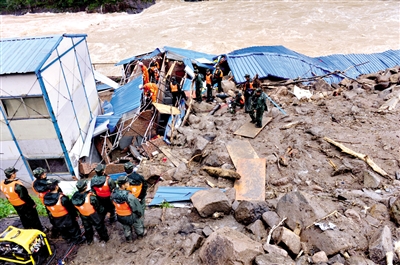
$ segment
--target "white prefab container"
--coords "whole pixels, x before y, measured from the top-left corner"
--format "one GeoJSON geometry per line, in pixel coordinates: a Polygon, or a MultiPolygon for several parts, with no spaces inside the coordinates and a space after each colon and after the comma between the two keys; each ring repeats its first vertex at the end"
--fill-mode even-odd
{"type": "MultiPolygon", "coordinates": [[[[0,73],[0,141],[0,168],[3,170],[9,166],[13,166],[18,169],[17,177],[29,183],[33,180],[32,170],[40,166],[47,170],[49,176],[67,180],[78,175],[78,160],[88,133],[90,123],[99,114],[100,108],[96,85],[86,40],[85,34],[75,35],[65,34],[53,36],[18,38],[0,40],[0,50],[2,51],[0,73]]],[[[2,173],[0,179],[5,178],[2,173]]]]}

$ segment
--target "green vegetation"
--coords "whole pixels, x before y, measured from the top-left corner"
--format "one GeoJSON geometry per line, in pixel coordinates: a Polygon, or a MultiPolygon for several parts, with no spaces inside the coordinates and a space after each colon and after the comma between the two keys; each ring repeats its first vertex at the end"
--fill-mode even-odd
{"type": "MultiPolygon", "coordinates": [[[[126,3],[130,1],[122,0],[0,0],[0,9],[2,13],[13,12],[19,11],[23,13],[26,12],[30,12],[39,10],[46,11],[54,12],[73,11],[84,11],[87,7],[87,10],[94,10],[103,6],[115,6],[128,7],[126,3]]],[[[150,3],[155,0],[138,0],[138,2],[150,3]]]]}
{"type": "MultiPolygon", "coordinates": [[[[0,199],[0,219],[7,217],[11,215],[15,215],[17,214],[13,206],[9,203],[7,199],[1,198],[0,199]]],[[[36,208],[40,216],[47,216],[47,213],[45,207],[37,196],[32,196],[32,197],[36,204],[37,205],[36,208]]]]}
{"type": "Polygon", "coordinates": [[[174,208],[173,205],[166,201],[163,201],[160,205],[161,208],[174,208]]]}

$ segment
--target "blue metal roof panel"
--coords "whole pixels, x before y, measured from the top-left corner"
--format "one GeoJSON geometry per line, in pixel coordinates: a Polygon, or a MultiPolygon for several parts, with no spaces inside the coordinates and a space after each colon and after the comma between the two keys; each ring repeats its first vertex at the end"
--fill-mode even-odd
{"type": "Polygon", "coordinates": [[[115,131],[117,125],[121,117],[121,115],[98,115],[96,118],[95,128],[96,128],[106,121],[108,120],[109,123],[108,123],[107,127],[111,133],[115,131]]]}
{"type": "Polygon", "coordinates": [[[63,37],[62,35],[55,35],[53,36],[33,37],[1,39],[0,42],[1,57],[0,74],[28,73],[33,72],[41,66],[46,58],[56,47],[63,37]]]}
{"type": "Polygon", "coordinates": [[[176,48],[167,46],[164,46],[164,50],[167,52],[172,52],[181,56],[185,58],[193,59],[193,60],[201,58],[204,58],[209,60],[212,61],[215,56],[215,55],[199,52],[191,50],[184,49],[180,48],[176,48]]]}
{"type": "Polygon", "coordinates": [[[156,48],[155,50],[149,53],[143,55],[139,55],[135,56],[122,60],[119,62],[115,64],[115,66],[127,64],[135,60],[141,60],[150,59],[156,56],[161,53],[160,49],[156,48]]]}
{"type": "Polygon", "coordinates": [[[140,76],[135,79],[123,86],[122,86],[115,90],[110,102],[113,105],[114,115],[121,115],[128,112],[140,107],[141,101],[142,90],[140,90],[138,86],[142,84],[142,76],[140,76]]]}
{"type": "Polygon", "coordinates": [[[205,190],[209,188],[199,187],[176,187],[164,186],[160,186],[157,190],[155,195],[149,206],[161,204],[163,201],[170,202],[190,201],[191,196],[196,192],[200,190],[205,190]]]}

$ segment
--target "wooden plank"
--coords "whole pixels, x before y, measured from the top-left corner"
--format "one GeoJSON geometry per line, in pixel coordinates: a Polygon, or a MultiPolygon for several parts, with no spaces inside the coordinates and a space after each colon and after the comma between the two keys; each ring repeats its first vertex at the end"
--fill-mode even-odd
{"type": "Polygon", "coordinates": [[[254,123],[248,122],[244,123],[238,130],[234,132],[234,134],[244,136],[244,137],[255,138],[259,133],[266,125],[272,121],[272,117],[267,117],[269,118],[263,119],[262,126],[261,128],[257,128],[254,123]]]}
{"type": "Polygon", "coordinates": [[[171,153],[171,150],[167,147],[160,146],[159,148],[164,155],[177,167],[179,166],[179,164],[183,162],[185,163],[189,162],[184,159],[179,159],[171,153]]]}
{"type": "Polygon", "coordinates": [[[237,163],[238,159],[246,158],[249,159],[259,158],[257,154],[248,140],[236,140],[238,141],[233,141],[226,144],[226,147],[233,163],[236,168],[237,168],[237,163]]]}
{"type": "Polygon", "coordinates": [[[236,193],[236,200],[259,201],[265,201],[265,178],[266,158],[257,158],[255,159],[239,159],[237,162],[237,173],[241,174],[241,179],[235,181],[234,186],[236,193]]]}
{"type": "Polygon", "coordinates": [[[159,103],[152,103],[155,107],[160,113],[165,114],[180,115],[181,113],[181,112],[178,108],[171,105],[167,105],[159,103]]]}

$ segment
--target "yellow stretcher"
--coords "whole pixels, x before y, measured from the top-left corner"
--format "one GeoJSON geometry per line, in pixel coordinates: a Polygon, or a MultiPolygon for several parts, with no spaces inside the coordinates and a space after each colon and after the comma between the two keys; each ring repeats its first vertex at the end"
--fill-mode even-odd
{"type": "Polygon", "coordinates": [[[53,255],[51,248],[45,234],[39,230],[33,229],[21,229],[11,226],[9,226],[4,232],[0,234],[0,265],[2,260],[3,261],[19,264],[23,264],[38,265],[42,264],[47,258],[53,255]]]}

